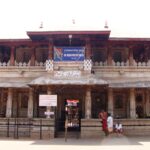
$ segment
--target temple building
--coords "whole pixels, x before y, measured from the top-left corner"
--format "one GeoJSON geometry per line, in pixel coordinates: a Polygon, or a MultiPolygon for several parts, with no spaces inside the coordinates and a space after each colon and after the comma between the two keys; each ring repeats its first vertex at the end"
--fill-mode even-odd
{"type": "MultiPolygon", "coordinates": [[[[128,135],[133,134],[137,135],[150,134],[150,106],[150,38],[124,38],[110,37],[111,30],[103,30],[99,31],[33,31],[27,32],[29,39],[0,39],[0,136],[14,136],[16,133],[20,136],[28,136],[34,138],[38,137],[49,138],[59,137],[59,135],[64,133],[67,127],[68,133],[77,134],[80,138],[89,137],[99,137],[104,134],[101,128],[101,123],[98,117],[99,112],[104,110],[112,114],[114,121],[119,119],[122,123],[124,128],[124,134],[128,135]],[[55,96],[54,105],[44,105],[42,101],[41,95],[47,96],[51,95],[55,96]]],[[[43,99],[46,104],[49,97],[43,99]]]]}

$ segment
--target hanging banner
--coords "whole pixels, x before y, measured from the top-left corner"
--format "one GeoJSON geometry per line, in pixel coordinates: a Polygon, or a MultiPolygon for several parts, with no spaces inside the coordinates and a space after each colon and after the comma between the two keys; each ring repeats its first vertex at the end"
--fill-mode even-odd
{"type": "Polygon", "coordinates": [[[54,47],[54,61],[84,61],[85,55],[85,48],[83,47],[54,47]]]}

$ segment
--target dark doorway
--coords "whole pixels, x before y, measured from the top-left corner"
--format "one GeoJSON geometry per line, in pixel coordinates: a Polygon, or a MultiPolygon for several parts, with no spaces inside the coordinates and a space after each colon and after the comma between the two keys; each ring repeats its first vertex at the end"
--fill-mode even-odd
{"type": "Polygon", "coordinates": [[[106,112],[107,107],[106,109],[107,104],[106,93],[104,92],[94,91],[96,92],[92,92],[92,118],[98,118],[98,115],[100,111],[105,110],[106,112]]]}
{"type": "Polygon", "coordinates": [[[69,132],[70,131],[79,131],[80,129],[80,116],[79,112],[80,114],[79,107],[79,100],[77,99],[67,99],[65,102],[65,123],[68,123],[64,125],[68,126],[67,127],[69,132]]]}

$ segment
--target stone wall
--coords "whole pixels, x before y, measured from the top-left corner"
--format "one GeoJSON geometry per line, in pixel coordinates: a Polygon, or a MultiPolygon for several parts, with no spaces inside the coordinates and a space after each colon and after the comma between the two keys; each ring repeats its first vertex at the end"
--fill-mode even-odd
{"type": "MultiPolygon", "coordinates": [[[[121,122],[123,126],[123,134],[129,136],[137,136],[150,135],[150,119],[119,119],[120,123],[121,122]]],[[[81,122],[81,138],[92,138],[90,137],[98,138],[104,136],[105,136],[102,130],[102,125],[100,120],[98,119],[82,119],[81,122]]],[[[119,120],[115,119],[114,122],[114,124],[119,120]]]]}
{"type": "Polygon", "coordinates": [[[41,139],[47,139],[54,138],[55,136],[55,127],[54,120],[52,119],[44,119],[46,118],[39,119],[41,118],[36,119],[20,118],[9,118],[11,119],[4,118],[0,118],[0,137],[5,137],[20,138],[24,138],[41,139]]]}

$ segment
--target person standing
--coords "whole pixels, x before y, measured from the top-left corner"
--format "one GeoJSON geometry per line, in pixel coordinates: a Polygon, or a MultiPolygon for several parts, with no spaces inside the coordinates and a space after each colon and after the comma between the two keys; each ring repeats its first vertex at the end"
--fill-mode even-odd
{"type": "Polygon", "coordinates": [[[113,118],[110,113],[108,113],[107,124],[108,130],[108,134],[112,133],[113,131],[113,118]]]}
{"type": "Polygon", "coordinates": [[[99,118],[102,119],[102,129],[107,137],[108,134],[107,125],[107,111],[106,113],[103,109],[99,114],[99,118]]]}

